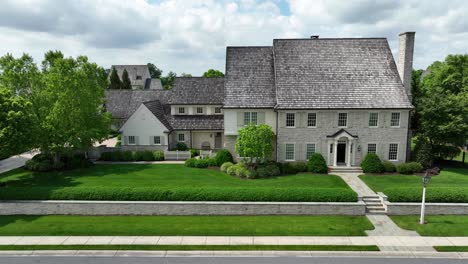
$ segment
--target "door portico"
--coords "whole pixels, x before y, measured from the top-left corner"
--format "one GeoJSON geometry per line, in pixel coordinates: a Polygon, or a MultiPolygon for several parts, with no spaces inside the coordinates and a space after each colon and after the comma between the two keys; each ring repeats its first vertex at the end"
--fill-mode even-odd
{"type": "Polygon", "coordinates": [[[354,160],[353,154],[355,153],[354,149],[356,144],[357,136],[352,135],[344,129],[342,129],[332,135],[326,137],[329,139],[327,140],[330,151],[328,156],[329,160],[328,164],[331,164],[330,160],[333,160],[333,165],[334,167],[338,166],[342,166],[351,167],[354,160]]]}

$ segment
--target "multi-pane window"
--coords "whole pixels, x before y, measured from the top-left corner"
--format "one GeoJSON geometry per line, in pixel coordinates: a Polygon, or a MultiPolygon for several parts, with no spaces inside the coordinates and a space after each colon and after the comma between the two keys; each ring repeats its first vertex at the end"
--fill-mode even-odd
{"type": "Polygon", "coordinates": [[[377,127],[378,125],[378,113],[370,113],[369,116],[369,127],[377,127]]]}
{"type": "Polygon", "coordinates": [[[316,113],[308,113],[307,118],[307,126],[310,127],[316,127],[316,113]]]}
{"type": "Polygon", "coordinates": [[[369,145],[368,143],[367,152],[368,154],[371,153],[375,154],[377,150],[377,145],[374,143],[370,143],[369,145]]]}
{"type": "Polygon", "coordinates": [[[295,127],[295,113],[286,113],[286,127],[295,127]]]}
{"type": "Polygon", "coordinates": [[[136,143],[136,139],[135,136],[128,136],[128,144],[133,145],[137,144],[136,143]]]}
{"type": "Polygon", "coordinates": [[[334,153],[333,152],[334,145],[332,144],[330,144],[330,151],[329,149],[330,153],[334,153]]]}
{"type": "Polygon", "coordinates": [[[215,112],[214,110],[215,114],[221,114],[221,108],[219,107],[215,107],[215,112]]]}
{"type": "Polygon", "coordinates": [[[293,144],[286,144],[285,149],[285,159],[288,160],[294,160],[295,158],[295,145],[293,144]]]}
{"type": "Polygon", "coordinates": [[[180,114],[184,114],[185,112],[185,107],[179,107],[178,110],[179,115],[180,114]]]}
{"type": "Polygon", "coordinates": [[[395,113],[391,113],[391,120],[390,125],[393,127],[399,127],[400,125],[400,113],[398,112],[393,112],[395,113]]]}
{"type": "Polygon", "coordinates": [[[257,125],[257,112],[244,112],[244,125],[248,125],[250,124],[257,125]]]}
{"type": "Polygon", "coordinates": [[[347,113],[338,113],[338,127],[346,127],[347,125],[347,113]]]}
{"type": "Polygon", "coordinates": [[[390,157],[387,159],[395,161],[398,159],[398,144],[396,144],[392,143],[394,144],[389,144],[389,153],[388,157],[390,157]]]}
{"type": "Polygon", "coordinates": [[[142,76],[138,75],[136,76],[136,80],[142,80],[142,76]]]}
{"type": "Polygon", "coordinates": [[[178,141],[180,142],[184,142],[185,140],[185,134],[181,133],[182,134],[178,134],[178,141]]]}
{"type": "Polygon", "coordinates": [[[161,137],[159,136],[154,136],[154,142],[152,142],[156,145],[160,145],[161,143],[161,137]]]}
{"type": "Polygon", "coordinates": [[[196,110],[197,114],[203,114],[203,107],[197,107],[196,110]]]}
{"type": "Polygon", "coordinates": [[[306,147],[306,159],[308,160],[311,156],[313,154],[316,152],[316,145],[314,144],[307,144],[306,147]]]}

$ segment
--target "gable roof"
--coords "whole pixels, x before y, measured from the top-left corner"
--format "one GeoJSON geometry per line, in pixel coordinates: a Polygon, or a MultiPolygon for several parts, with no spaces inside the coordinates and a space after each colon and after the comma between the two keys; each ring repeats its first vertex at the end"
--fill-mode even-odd
{"type": "Polygon", "coordinates": [[[275,39],[273,44],[275,65],[277,109],[305,109],[309,108],[326,109],[336,108],[341,109],[374,108],[412,108],[412,107],[398,74],[396,65],[386,39],[382,38],[357,38],[355,39],[275,39]]]}
{"type": "Polygon", "coordinates": [[[224,93],[224,77],[215,77],[211,78],[205,77],[177,77],[173,83],[172,96],[170,102],[172,104],[204,104],[213,105],[211,104],[220,105],[223,103],[224,93]]]}
{"type": "Polygon", "coordinates": [[[163,106],[159,100],[155,100],[155,101],[146,102],[142,103],[152,112],[154,116],[160,120],[160,121],[169,131],[173,129],[171,125],[166,118],[166,116],[165,111],[163,106]]]}
{"type": "MultiPolygon", "coordinates": [[[[146,80],[151,78],[148,67],[147,65],[113,65],[112,68],[113,66],[116,70],[118,75],[122,80],[122,76],[124,69],[126,69],[132,86],[134,85],[138,85],[144,87],[142,88],[146,88],[146,80]],[[137,80],[136,76],[142,76],[140,77],[142,78],[137,80]]],[[[110,76],[111,72],[110,74],[109,72],[109,78],[110,76]]]]}
{"type": "Polygon", "coordinates": [[[165,115],[174,130],[223,130],[224,126],[224,115],[165,115]]]}
{"type": "Polygon", "coordinates": [[[272,47],[227,47],[226,56],[225,96],[224,103],[224,108],[270,108],[274,107],[276,103],[275,96],[274,67],[273,60],[273,51],[272,47]]]}
{"type": "Polygon", "coordinates": [[[143,102],[158,100],[161,102],[167,102],[170,95],[170,91],[164,90],[121,90],[109,89],[105,91],[106,97],[105,107],[108,112],[112,113],[112,117],[118,119],[126,119],[130,117],[138,108],[143,102]]]}

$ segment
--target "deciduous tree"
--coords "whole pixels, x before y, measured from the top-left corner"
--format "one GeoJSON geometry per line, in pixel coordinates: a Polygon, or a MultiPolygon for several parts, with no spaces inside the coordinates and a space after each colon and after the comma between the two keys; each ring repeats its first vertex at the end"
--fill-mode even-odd
{"type": "Polygon", "coordinates": [[[271,127],[265,124],[257,125],[250,124],[246,127],[239,130],[239,135],[236,141],[235,145],[236,151],[241,157],[245,157],[247,162],[251,167],[255,167],[255,163],[266,161],[270,159],[272,154],[273,150],[272,142],[274,134],[271,127]]]}
{"type": "Polygon", "coordinates": [[[203,77],[223,77],[224,75],[224,73],[218,70],[213,69],[209,69],[209,70],[203,73],[203,77]]]}

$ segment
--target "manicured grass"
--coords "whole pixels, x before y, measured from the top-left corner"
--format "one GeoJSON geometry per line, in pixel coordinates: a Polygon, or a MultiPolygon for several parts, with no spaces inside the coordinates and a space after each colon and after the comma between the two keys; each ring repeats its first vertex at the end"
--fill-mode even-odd
{"type": "Polygon", "coordinates": [[[439,252],[468,252],[468,246],[434,246],[435,250],[439,252]]]}
{"type": "MultiPolygon", "coordinates": [[[[406,201],[411,202],[420,201],[422,189],[421,176],[411,175],[361,175],[360,177],[370,188],[376,192],[383,192],[388,195],[390,201],[399,202],[406,201]]],[[[427,193],[427,198],[428,202],[468,202],[466,200],[468,196],[468,168],[444,168],[439,175],[433,177],[429,183],[427,193]]]]}
{"type": "Polygon", "coordinates": [[[272,250],[279,251],[277,250],[286,251],[380,251],[378,247],[374,245],[0,245],[0,250],[151,250],[160,251],[162,250],[167,251],[178,250],[191,251],[195,250],[197,251],[201,250],[228,251],[249,251],[272,250]]]}
{"type": "Polygon", "coordinates": [[[154,235],[169,236],[365,236],[365,230],[370,230],[374,228],[366,217],[358,216],[0,216],[0,236],[30,236],[49,235],[53,236],[68,235],[74,236],[87,235],[102,236],[106,235],[113,236],[150,236],[154,235]]]}
{"type": "Polygon", "coordinates": [[[111,165],[96,165],[89,168],[59,172],[33,173],[23,169],[14,170],[0,175],[0,184],[5,186],[0,194],[0,199],[8,200],[15,199],[55,199],[114,200],[186,200],[261,201],[357,201],[357,196],[340,177],[332,175],[317,175],[305,173],[301,174],[264,179],[248,180],[233,177],[214,169],[203,169],[189,168],[182,165],[169,164],[165,165],[149,165],[143,164],[121,165],[113,164],[111,165]]]}
{"type": "Polygon", "coordinates": [[[428,223],[420,226],[419,221],[419,216],[391,216],[392,220],[399,226],[404,229],[417,231],[420,235],[425,236],[468,236],[468,215],[450,216],[445,215],[443,216],[426,216],[424,220],[428,223]]]}

